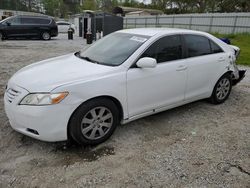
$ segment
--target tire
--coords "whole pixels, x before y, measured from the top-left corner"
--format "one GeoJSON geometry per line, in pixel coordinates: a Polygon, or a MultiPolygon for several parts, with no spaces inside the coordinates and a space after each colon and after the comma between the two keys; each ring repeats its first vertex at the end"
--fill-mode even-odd
{"type": "Polygon", "coordinates": [[[45,31],[46,32],[42,32],[41,37],[43,40],[50,40],[51,38],[51,36],[49,32],[45,31]]]}
{"type": "Polygon", "coordinates": [[[2,33],[0,31],[0,41],[4,39],[4,37],[2,33]]]}
{"type": "Polygon", "coordinates": [[[232,86],[232,79],[230,74],[228,73],[226,73],[218,80],[213,90],[212,96],[210,98],[210,102],[214,104],[220,104],[224,102],[229,96],[231,92],[232,86]]]}
{"type": "Polygon", "coordinates": [[[96,145],[101,143],[105,141],[112,135],[116,128],[119,123],[119,112],[117,107],[115,103],[111,100],[103,98],[95,99],[86,102],[81,105],[73,114],[70,120],[69,125],[68,131],[70,136],[78,143],[82,145],[96,145]]]}

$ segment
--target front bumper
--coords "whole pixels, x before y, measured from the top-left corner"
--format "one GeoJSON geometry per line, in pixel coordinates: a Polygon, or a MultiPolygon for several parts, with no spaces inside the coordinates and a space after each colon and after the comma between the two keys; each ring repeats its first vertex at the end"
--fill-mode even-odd
{"type": "Polygon", "coordinates": [[[25,96],[30,92],[20,87],[16,86],[12,87],[14,90],[19,92],[19,95],[17,96],[10,102],[10,97],[8,92],[9,88],[5,91],[4,100],[5,110],[10,123],[13,129],[21,133],[39,140],[51,142],[67,140],[67,128],[68,122],[73,111],[74,111],[74,107],[68,105],[60,104],[44,106],[37,106],[19,105],[19,103],[22,99],[25,96]]]}

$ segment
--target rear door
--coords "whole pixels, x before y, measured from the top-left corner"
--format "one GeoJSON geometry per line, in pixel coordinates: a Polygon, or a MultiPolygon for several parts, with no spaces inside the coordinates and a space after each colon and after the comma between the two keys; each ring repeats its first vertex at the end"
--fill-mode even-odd
{"type": "Polygon", "coordinates": [[[183,35],[184,40],[186,49],[186,56],[187,56],[186,60],[188,68],[188,72],[187,87],[185,97],[186,100],[198,98],[202,98],[209,97],[217,80],[225,69],[227,56],[225,52],[214,42],[210,39],[204,36],[187,34],[188,35],[183,35]]]}
{"type": "Polygon", "coordinates": [[[21,23],[23,27],[23,31],[22,32],[24,36],[37,36],[39,28],[39,23],[37,18],[27,17],[21,17],[21,23]]]}

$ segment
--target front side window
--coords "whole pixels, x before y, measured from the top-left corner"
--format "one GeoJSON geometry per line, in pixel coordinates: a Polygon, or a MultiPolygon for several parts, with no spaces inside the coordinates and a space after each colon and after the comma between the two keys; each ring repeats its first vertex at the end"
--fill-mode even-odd
{"type": "Polygon", "coordinates": [[[168,61],[177,60],[182,58],[182,46],[181,39],[179,35],[176,35],[172,36],[167,36],[162,38],[158,40],[154,43],[145,51],[141,57],[148,57],[155,58],[157,61],[157,63],[167,62],[168,61]]]}
{"type": "Polygon", "coordinates": [[[127,33],[123,33],[117,32],[119,33],[114,33],[107,36],[99,40],[84,51],[82,51],[79,55],[79,57],[96,63],[112,66],[117,66],[121,64],[135,52],[143,43],[147,41],[149,37],[148,36],[133,34],[127,33]]]}
{"type": "Polygon", "coordinates": [[[188,57],[193,57],[200,56],[204,55],[211,54],[211,51],[209,39],[206,38],[206,37],[195,35],[184,35],[184,37],[186,45],[187,52],[188,57]]]}
{"type": "Polygon", "coordinates": [[[20,25],[20,18],[18,17],[11,17],[9,18],[8,18],[2,21],[2,23],[6,24],[10,23],[8,24],[15,25],[20,25]]]}

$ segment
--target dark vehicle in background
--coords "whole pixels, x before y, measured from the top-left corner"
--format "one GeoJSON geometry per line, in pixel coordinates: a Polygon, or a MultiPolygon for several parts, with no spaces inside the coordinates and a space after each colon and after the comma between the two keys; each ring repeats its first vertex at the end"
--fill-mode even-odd
{"type": "Polygon", "coordinates": [[[48,16],[29,16],[19,15],[17,16],[13,16],[5,19],[0,22],[0,39],[17,38],[21,37],[30,38],[40,38],[44,40],[50,40],[52,36],[53,37],[56,37],[58,34],[58,28],[56,23],[53,18],[52,18],[48,16]]]}

